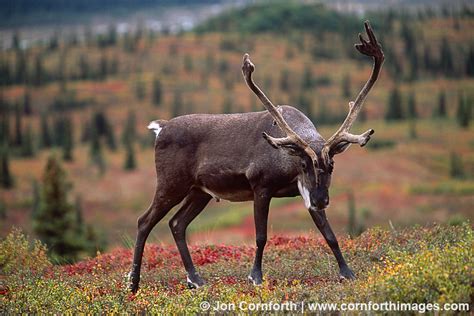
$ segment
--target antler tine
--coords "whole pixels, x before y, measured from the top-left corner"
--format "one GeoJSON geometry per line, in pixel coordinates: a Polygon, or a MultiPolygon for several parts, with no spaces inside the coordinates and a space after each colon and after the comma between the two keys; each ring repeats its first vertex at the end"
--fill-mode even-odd
{"type": "Polygon", "coordinates": [[[369,21],[365,21],[364,25],[369,41],[366,41],[361,34],[359,34],[360,44],[356,44],[355,47],[360,53],[371,57],[374,59],[374,63],[371,75],[367,82],[359,93],[355,101],[349,103],[349,111],[346,118],[336,133],[328,139],[323,149],[326,154],[329,154],[330,150],[336,145],[342,142],[349,143],[357,143],[361,146],[364,146],[369,140],[374,131],[371,129],[360,135],[354,135],[349,133],[349,131],[357,117],[366,98],[370,90],[377,80],[382,65],[384,60],[384,55],[380,45],[379,44],[371,27],[369,21]]]}
{"type": "Polygon", "coordinates": [[[279,127],[287,136],[283,138],[274,138],[263,131],[263,136],[270,144],[276,148],[287,145],[294,144],[302,149],[315,161],[317,161],[315,152],[311,148],[299,135],[292,130],[276,107],[253,81],[252,74],[255,69],[255,65],[251,62],[248,52],[243,57],[242,73],[248,86],[256,95],[260,99],[264,106],[269,112],[279,127]]]}

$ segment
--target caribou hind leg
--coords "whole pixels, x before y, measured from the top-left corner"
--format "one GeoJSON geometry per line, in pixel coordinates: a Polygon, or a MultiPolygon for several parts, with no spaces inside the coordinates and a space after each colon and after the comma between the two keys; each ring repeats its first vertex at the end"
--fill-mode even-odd
{"type": "Polygon", "coordinates": [[[172,198],[161,193],[157,190],[152,203],[147,211],[138,218],[138,226],[136,242],[134,252],[133,265],[129,276],[130,278],[130,283],[129,287],[132,293],[136,293],[139,287],[140,275],[144,247],[147,239],[152,229],[172,208],[183,200],[184,196],[174,194],[172,198]]]}
{"type": "Polygon", "coordinates": [[[191,222],[197,217],[206,206],[211,199],[211,195],[197,189],[193,189],[186,198],[182,206],[169,222],[169,225],[182,259],[183,264],[187,273],[187,282],[189,288],[197,288],[205,284],[204,280],[200,277],[195,268],[186,241],[186,229],[191,222]]]}

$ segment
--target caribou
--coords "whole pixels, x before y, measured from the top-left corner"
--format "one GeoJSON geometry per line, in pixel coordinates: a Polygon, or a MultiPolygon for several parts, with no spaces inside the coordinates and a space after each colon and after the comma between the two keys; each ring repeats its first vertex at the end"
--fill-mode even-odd
{"type": "Polygon", "coordinates": [[[354,101],[349,103],[348,114],[341,126],[327,141],[320,135],[311,121],[296,108],[288,105],[275,106],[254,82],[252,77],[255,67],[247,53],[243,58],[242,72],[246,83],[264,105],[266,111],[230,114],[193,114],[176,117],[170,120],[155,120],[147,127],[156,133],[155,145],[156,189],[151,205],[138,219],[138,229],[130,278],[130,290],[134,293],[138,290],[144,245],[152,229],[172,208],[181,203],[179,209],[169,222],[170,228],[187,274],[187,283],[190,288],[197,288],[205,284],[195,268],[186,241],[186,228],[203,210],[212,198],[232,201],[253,201],[256,236],[256,251],[253,267],[248,278],[255,286],[263,283],[262,258],[267,239],[267,223],[271,198],[301,196],[312,219],[331,249],[338,264],[341,278],[354,279],[355,275],[346,262],[326,216],[329,199],[328,191],[334,166],[333,156],[343,152],[352,144],[366,145],[375,130],[371,129],[358,135],[349,132],[369,92],[378,78],[384,59],[384,54],[367,20],[365,25],[368,41],[359,33],[360,42],[354,46],[359,52],[373,58],[374,63],[370,77],[354,101]]]}

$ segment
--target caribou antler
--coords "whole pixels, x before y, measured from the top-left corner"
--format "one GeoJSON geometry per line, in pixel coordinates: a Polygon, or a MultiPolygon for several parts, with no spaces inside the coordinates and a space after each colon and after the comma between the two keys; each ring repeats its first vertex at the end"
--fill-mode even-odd
{"type": "Polygon", "coordinates": [[[269,135],[265,132],[263,132],[263,136],[273,147],[277,148],[282,147],[291,148],[295,146],[307,153],[316,164],[317,162],[317,158],[316,154],[308,144],[308,143],[292,130],[285,120],[280,112],[253,81],[252,74],[255,69],[254,65],[250,60],[249,54],[245,53],[243,59],[242,71],[245,80],[250,89],[255,93],[269,112],[279,127],[287,136],[283,138],[275,138],[269,135]]]}
{"type": "Polygon", "coordinates": [[[357,143],[362,147],[370,140],[370,136],[375,132],[372,128],[362,134],[358,135],[350,134],[349,131],[355,120],[370,90],[378,78],[379,73],[384,60],[384,54],[371,28],[370,24],[367,20],[364,24],[369,40],[367,42],[359,32],[360,44],[356,44],[355,47],[360,53],[374,58],[374,64],[371,76],[362,89],[354,102],[349,102],[349,113],[341,126],[338,130],[325,144],[322,152],[325,156],[339,153],[343,151],[352,143],[357,143]]]}

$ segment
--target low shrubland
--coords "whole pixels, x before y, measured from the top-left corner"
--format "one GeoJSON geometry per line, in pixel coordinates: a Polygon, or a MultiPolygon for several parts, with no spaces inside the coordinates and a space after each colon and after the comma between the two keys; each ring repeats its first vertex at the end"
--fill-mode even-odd
{"type": "Polygon", "coordinates": [[[2,290],[0,298],[2,312],[15,313],[57,313],[80,312],[92,313],[117,312],[158,312],[165,313],[200,312],[203,301],[209,302],[211,307],[221,303],[229,304],[243,302],[252,303],[317,302],[321,303],[380,302],[427,303],[439,304],[452,303],[471,303],[473,294],[472,285],[474,281],[473,231],[469,222],[454,226],[414,227],[402,230],[387,230],[372,228],[355,239],[341,238],[340,242],[346,258],[358,276],[357,281],[341,281],[338,276],[336,263],[328,247],[321,238],[291,237],[276,236],[270,239],[264,260],[266,280],[262,286],[254,287],[245,280],[253,259],[254,248],[249,246],[202,245],[191,247],[193,258],[201,274],[209,282],[202,288],[190,291],[185,284],[185,275],[177,250],[171,246],[147,245],[140,289],[135,296],[127,290],[127,273],[131,265],[132,250],[120,248],[71,265],[53,265],[48,261],[46,248],[39,242],[30,242],[20,231],[13,231],[0,243],[0,259],[2,290]]]}

